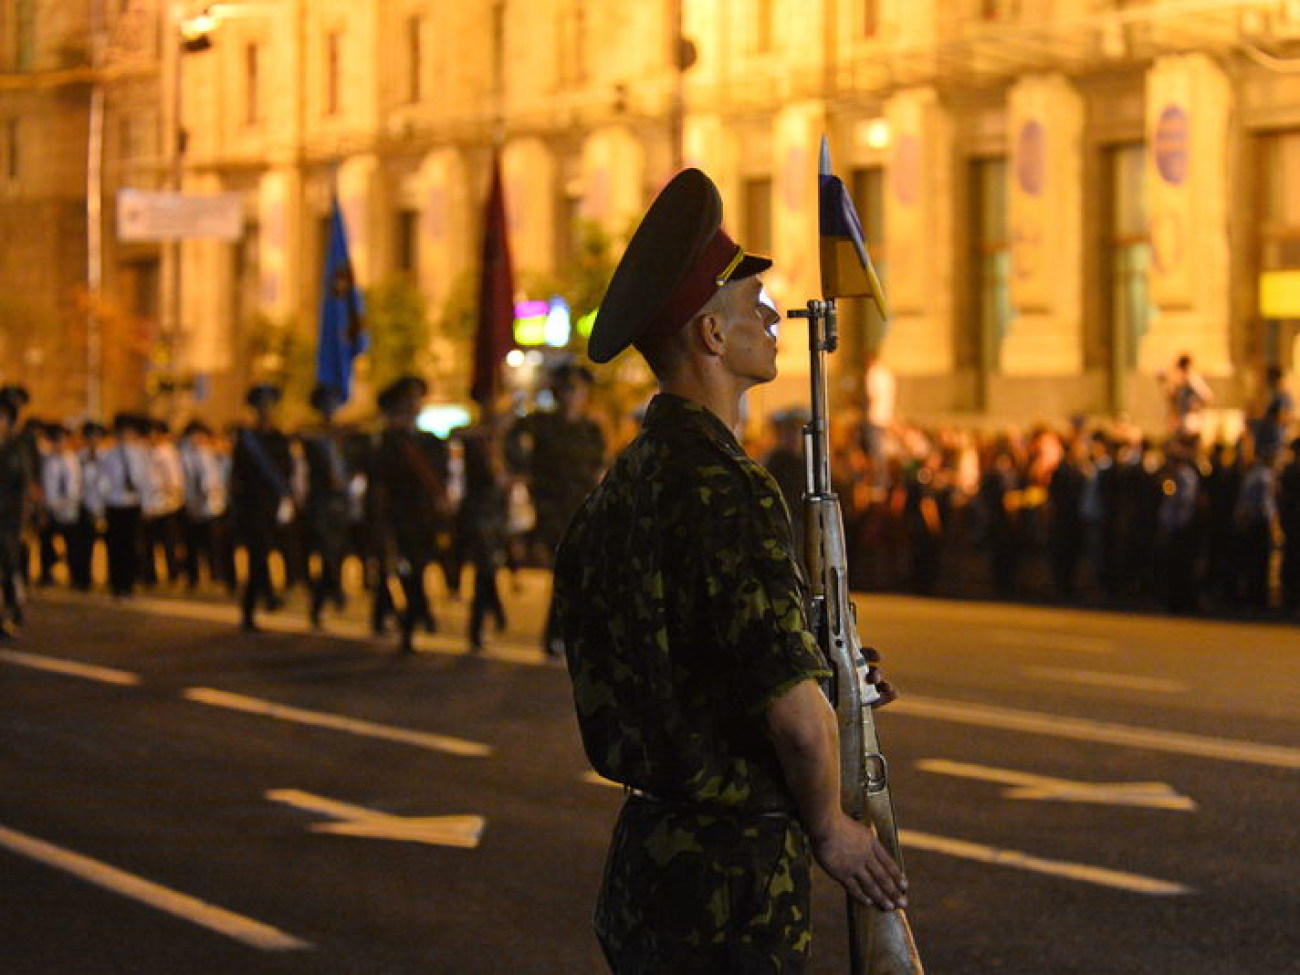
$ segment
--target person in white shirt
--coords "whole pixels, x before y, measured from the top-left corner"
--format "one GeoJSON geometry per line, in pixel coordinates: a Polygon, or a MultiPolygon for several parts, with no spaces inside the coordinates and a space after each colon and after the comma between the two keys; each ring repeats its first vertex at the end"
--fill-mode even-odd
{"type": "Polygon", "coordinates": [[[73,587],[81,591],[88,591],[92,585],[93,556],[95,544],[101,533],[105,510],[102,480],[102,462],[107,431],[101,424],[88,420],[81,428],[82,445],[77,456],[82,484],[81,503],[77,526],[68,544],[68,565],[73,587]]]}
{"type": "MultiPolygon", "coordinates": [[[[57,424],[51,424],[46,427],[47,449],[42,458],[41,481],[51,550],[56,540],[61,540],[64,558],[70,565],[75,533],[80,519],[82,496],[82,472],[74,446],[65,428],[57,424]]],[[[53,583],[53,570],[57,552],[51,551],[52,559],[42,555],[42,584],[53,583]]]]}
{"type": "Polygon", "coordinates": [[[141,542],[142,499],[148,488],[151,475],[142,435],[143,427],[149,423],[148,419],[120,413],[114,420],[115,444],[103,455],[100,479],[105,509],[110,591],[116,597],[132,596],[138,579],[141,542]]]}
{"type": "Polygon", "coordinates": [[[168,581],[175,582],[181,575],[182,511],[184,504],[184,483],[180,456],[166,421],[153,420],[149,428],[147,454],[151,476],[142,501],[145,542],[145,555],[141,570],[141,579],[147,586],[157,583],[157,555],[161,549],[168,581]]]}
{"type": "Polygon", "coordinates": [[[184,486],[183,520],[184,524],[185,574],[190,589],[196,588],[199,583],[201,562],[207,564],[210,578],[215,581],[224,578],[214,541],[214,525],[227,509],[227,491],[221,463],[212,447],[210,428],[199,421],[191,421],[183,431],[179,450],[184,486]]]}

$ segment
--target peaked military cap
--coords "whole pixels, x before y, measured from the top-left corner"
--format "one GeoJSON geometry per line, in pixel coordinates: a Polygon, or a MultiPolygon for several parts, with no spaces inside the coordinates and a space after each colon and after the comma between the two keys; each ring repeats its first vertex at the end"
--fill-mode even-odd
{"type": "Polygon", "coordinates": [[[262,383],[252,386],[248,391],[246,397],[246,404],[255,408],[267,405],[276,405],[282,397],[282,393],[279,387],[268,383],[262,383]]]}
{"type": "Polygon", "coordinates": [[[331,409],[337,409],[342,403],[341,393],[334,387],[323,383],[317,385],[312,389],[309,400],[311,407],[319,412],[325,412],[331,409]]]}
{"type": "Polygon", "coordinates": [[[699,169],[687,168],[675,176],[656,197],[635,232],[614,273],[595,320],[588,348],[589,357],[596,363],[608,362],[626,347],[652,335],[669,335],[683,326],[727,283],[760,273],[772,265],[768,258],[748,254],[722,230],[722,199],[712,180],[699,169]]]}

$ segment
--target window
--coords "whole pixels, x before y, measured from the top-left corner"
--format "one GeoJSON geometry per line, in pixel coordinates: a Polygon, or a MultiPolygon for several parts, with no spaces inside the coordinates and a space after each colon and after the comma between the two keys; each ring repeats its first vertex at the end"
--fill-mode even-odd
{"type": "Polygon", "coordinates": [[[1263,198],[1261,210],[1261,271],[1300,269],[1300,131],[1290,131],[1270,135],[1263,140],[1261,154],[1263,165],[1261,188],[1263,198]]]}
{"type": "Polygon", "coordinates": [[[774,14],[773,7],[776,0],[758,0],[755,4],[754,31],[754,47],[755,53],[762,54],[770,53],[773,49],[774,37],[774,14]]]}
{"type": "Polygon", "coordinates": [[[586,81],[587,75],[586,57],[587,53],[587,30],[585,9],[581,0],[573,0],[563,10],[559,24],[560,42],[557,47],[559,62],[557,66],[557,74],[561,87],[580,85],[586,81]]]}
{"type": "Polygon", "coordinates": [[[256,125],[263,121],[260,96],[261,80],[261,49],[257,43],[248,43],[244,49],[244,120],[246,125],[251,126],[256,125]]]}
{"type": "Polygon", "coordinates": [[[34,68],[36,44],[35,0],[15,0],[14,4],[12,33],[10,40],[13,46],[10,55],[13,68],[18,71],[28,71],[34,68]]]}
{"type": "Polygon", "coordinates": [[[419,242],[420,212],[414,209],[402,209],[397,212],[394,227],[395,232],[394,247],[394,271],[414,279],[418,273],[419,261],[419,242]]]}
{"type": "Polygon", "coordinates": [[[341,102],[340,74],[341,66],[340,60],[342,35],[336,31],[328,32],[325,39],[326,81],[325,115],[335,115],[340,112],[341,102]]]}
{"type": "Polygon", "coordinates": [[[859,9],[861,13],[861,26],[860,35],[865,38],[875,37],[879,31],[880,23],[880,0],[860,0],[859,9]]]}
{"type": "Polygon", "coordinates": [[[423,46],[424,30],[423,18],[418,15],[413,15],[407,18],[405,26],[406,58],[405,99],[409,103],[419,103],[423,98],[423,89],[422,78],[425,59],[423,46]]]}
{"type": "Polygon", "coordinates": [[[506,13],[504,0],[494,0],[492,8],[491,27],[491,45],[492,91],[499,94],[504,91],[505,68],[506,13]]]}
{"type": "Polygon", "coordinates": [[[18,180],[21,174],[20,124],[18,119],[9,119],[4,123],[3,160],[3,171],[5,180],[10,182],[18,180]]]}
{"type": "Polygon", "coordinates": [[[742,191],[743,235],[742,242],[747,251],[762,254],[770,254],[772,247],[772,222],[773,216],[772,205],[773,183],[771,177],[759,177],[744,180],[742,191]]]}
{"type": "Polygon", "coordinates": [[[986,21],[1008,21],[1016,19],[1019,14],[1019,0],[979,0],[980,18],[986,21]]]}
{"type": "Polygon", "coordinates": [[[1137,367],[1138,345],[1150,326],[1151,308],[1148,292],[1148,276],[1151,260],[1147,218],[1145,180],[1147,157],[1145,145],[1138,143],[1107,148],[1104,163],[1107,222],[1103,263],[1108,298],[1107,309],[1109,326],[1103,340],[1108,341],[1112,407],[1122,410],[1123,376],[1137,367]]]}
{"type": "Polygon", "coordinates": [[[987,381],[1000,370],[1001,346],[1010,327],[1012,316],[1010,292],[1011,252],[1008,231],[1007,200],[1007,163],[1004,157],[975,160],[971,165],[973,248],[972,261],[977,330],[982,406],[987,404],[987,381]]]}

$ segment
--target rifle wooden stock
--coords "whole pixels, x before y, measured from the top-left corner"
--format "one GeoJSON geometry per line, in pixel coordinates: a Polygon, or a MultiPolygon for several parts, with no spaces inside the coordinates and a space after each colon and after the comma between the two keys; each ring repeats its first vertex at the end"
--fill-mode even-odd
{"type": "MultiPolygon", "coordinates": [[[[888,768],[876,733],[872,705],[880,697],[868,680],[869,665],[858,633],[856,613],[848,588],[847,556],[841,506],[831,487],[824,355],[835,350],[835,301],[809,301],[807,309],[791,312],[789,316],[809,319],[812,387],[811,418],[804,432],[807,482],[803,506],[805,525],[805,562],[811,589],[810,622],[833,673],[829,695],[836,714],[840,740],[841,800],[847,813],[862,822],[870,822],[885,849],[902,866],[901,852],[888,783],[888,768]]],[[[853,975],[922,975],[923,967],[904,911],[885,912],[863,906],[847,896],[851,969],[853,975]]]]}

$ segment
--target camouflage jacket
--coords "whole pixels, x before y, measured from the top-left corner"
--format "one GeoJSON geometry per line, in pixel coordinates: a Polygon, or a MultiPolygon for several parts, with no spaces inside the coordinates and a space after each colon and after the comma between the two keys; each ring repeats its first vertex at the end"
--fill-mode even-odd
{"type": "Polygon", "coordinates": [[[702,405],[663,393],[650,403],[642,433],[623,453],[576,516],[558,553],[555,576],[555,611],[566,650],[580,728],[589,759],[600,774],[672,802],[756,812],[794,809],[766,728],[764,712],[770,702],[800,681],[830,676],[805,617],[806,586],[793,554],[789,513],[772,476],[747,456],[725,425],[702,405]]]}

